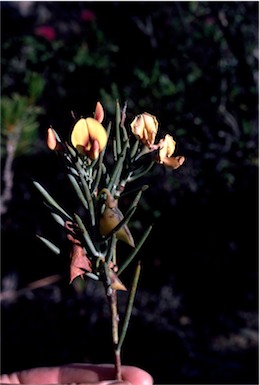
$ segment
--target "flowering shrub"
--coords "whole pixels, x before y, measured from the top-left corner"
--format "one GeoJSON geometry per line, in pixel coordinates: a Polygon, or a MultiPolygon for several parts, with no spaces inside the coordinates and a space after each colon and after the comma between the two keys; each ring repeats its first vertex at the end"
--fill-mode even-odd
{"type": "MultiPolygon", "coordinates": [[[[131,131],[125,126],[126,114],[126,105],[121,112],[119,102],[116,103],[115,135],[113,139],[113,166],[111,170],[105,159],[105,154],[112,127],[111,121],[106,130],[103,125],[104,113],[102,105],[98,102],[95,110],[94,117],[81,118],[74,124],[69,143],[63,141],[51,126],[47,132],[47,144],[50,149],[57,152],[65,166],[65,170],[79,200],[84,208],[84,215],[80,216],[76,213],[70,213],[65,210],[55,200],[38,182],[34,182],[36,188],[40,191],[49,207],[53,217],[64,229],[70,242],[70,284],[78,277],[94,279],[103,283],[111,307],[112,329],[116,374],[117,379],[121,379],[121,361],[120,354],[129,321],[141,268],[140,260],[137,264],[132,286],[130,290],[128,303],[120,335],[118,328],[117,290],[126,291],[126,287],[119,277],[122,272],[132,261],[151,231],[151,225],[144,233],[140,240],[134,239],[128,226],[129,221],[135,213],[142,194],[147,187],[146,185],[140,187],[127,211],[123,214],[119,207],[120,198],[125,194],[132,194],[125,188],[133,181],[139,179],[148,172],[155,163],[161,163],[176,169],[184,163],[184,156],[173,157],[176,141],[168,134],[156,143],[156,137],[158,133],[158,122],[155,116],[145,113],[136,116],[130,125],[131,131]],[[122,241],[129,245],[131,250],[128,256],[123,260],[117,256],[117,241],[122,241]]],[[[56,254],[60,254],[60,248],[44,237],[38,236],[56,254]]]]}

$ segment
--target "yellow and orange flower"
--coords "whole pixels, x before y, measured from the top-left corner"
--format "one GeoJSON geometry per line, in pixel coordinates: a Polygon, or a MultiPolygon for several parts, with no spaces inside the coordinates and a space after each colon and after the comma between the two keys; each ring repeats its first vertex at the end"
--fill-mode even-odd
{"type": "Polygon", "coordinates": [[[171,157],[175,150],[176,143],[171,135],[167,134],[164,138],[160,140],[159,145],[159,152],[158,154],[160,163],[164,163],[164,159],[167,158],[171,157]]]}
{"type": "Polygon", "coordinates": [[[71,136],[71,141],[72,145],[76,148],[79,153],[86,155],[92,160],[97,159],[100,153],[105,147],[107,143],[107,133],[105,129],[101,123],[104,117],[104,113],[102,105],[98,101],[95,113],[94,118],[90,117],[86,118],[87,119],[82,118],[74,125],[71,136]]]}
{"type": "Polygon", "coordinates": [[[158,144],[159,148],[157,158],[158,163],[162,164],[166,167],[174,170],[178,168],[183,164],[185,160],[185,156],[178,156],[174,157],[172,156],[175,150],[176,144],[174,140],[171,135],[167,134],[164,138],[160,140],[158,144]]]}
{"type": "Polygon", "coordinates": [[[136,116],[132,123],[130,124],[132,131],[132,132],[141,142],[149,147],[153,145],[155,140],[156,135],[158,130],[158,122],[155,116],[154,116],[146,112],[136,116]]]}

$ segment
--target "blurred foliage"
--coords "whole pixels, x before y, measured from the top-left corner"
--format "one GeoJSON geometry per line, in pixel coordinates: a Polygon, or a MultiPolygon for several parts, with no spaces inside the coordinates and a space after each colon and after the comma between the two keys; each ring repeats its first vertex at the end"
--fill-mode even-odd
{"type": "Polygon", "coordinates": [[[9,96],[4,95],[1,99],[1,124],[2,130],[1,132],[2,138],[1,142],[2,146],[2,150],[1,155],[4,156],[6,152],[6,141],[8,137],[16,137],[15,144],[16,147],[15,156],[33,152],[38,150],[37,143],[39,147],[38,136],[39,121],[38,123],[39,116],[43,113],[43,108],[39,107],[35,103],[42,93],[44,88],[44,80],[38,73],[27,73],[27,84],[28,96],[23,96],[17,93],[14,93],[9,96]]]}
{"type": "MultiPolygon", "coordinates": [[[[1,2],[2,16],[2,83],[2,119],[9,114],[9,122],[13,122],[22,108],[28,124],[38,126],[38,152],[13,163],[16,179],[12,204],[2,223],[6,240],[3,252],[3,274],[18,270],[21,284],[60,270],[60,261],[55,261],[31,239],[36,230],[45,226],[54,231],[41,210],[29,181],[33,176],[49,187],[68,207],[70,195],[56,161],[44,149],[46,130],[51,124],[66,140],[72,126],[71,110],[78,117],[91,114],[98,99],[105,106],[107,122],[114,114],[116,97],[123,103],[128,101],[127,118],[130,122],[137,113],[145,111],[157,116],[162,136],[168,131],[177,142],[176,155],[186,155],[186,163],[174,174],[159,167],[153,170],[147,182],[151,186],[144,198],[141,217],[145,225],[155,219],[155,233],[146,246],[142,293],[148,292],[145,298],[156,296],[152,305],[147,298],[136,318],[143,344],[136,362],[136,350],[130,337],[128,362],[141,363],[148,369],[154,371],[156,382],[215,383],[257,383],[256,342],[243,345],[247,331],[257,334],[254,321],[257,316],[257,253],[258,226],[257,222],[258,176],[258,2],[251,1],[242,2],[1,2]],[[152,335],[157,349],[151,353],[145,347],[152,335]],[[33,273],[30,262],[35,263],[36,252],[42,268],[33,273]],[[30,89],[28,79],[33,73],[39,83],[30,89]],[[154,310],[162,297],[165,301],[159,312],[154,310]],[[27,257],[18,259],[17,244],[27,257]],[[38,106],[46,113],[38,115],[38,106]]],[[[75,324],[82,311],[81,296],[75,307],[75,324]]],[[[61,339],[63,361],[83,357],[67,355],[61,339]]],[[[29,147],[36,138],[30,133],[29,147]]],[[[141,225],[136,223],[135,232],[141,231],[141,225]]],[[[105,329],[100,319],[99,332],[105,329]]],[[[96,359],[108,359],[106,355],[100,358],[97,351],[96,359]]],[[[42,362],[46,363],[46,356],[43,352],[42,362]]],[[[73,313],[69,308],[65,318],[73,313]]]]}
{"type": "MultiPolygon", "coordinates": [[[[72,6],[70,2],[59,7],[56,3],[40,3],[31,5],[28,11],[28,27],[18,23],[22,33],[13,33],[7,28],[3,27],[2,84],[2,94],[16,93],[28,87],[24,80],[28,71],[36,71],[44,77],[46,84],[42,100],[49,117],[41,123],[49,124],[68,121],[69,111],[73,110],[81,115],[100,98],[111,115],[114,111],[114,98],[126,98],[132,115],[146,109],[158,116],[163,129],[172,132],[191,160],[187,167],[189,175],[189,188],[196,190],[205,183],[204,175],[198,170],[205,167],[219,175],[220,182],[232,189],[235,182],[238,165],[254,165],[257,161],[257,103],[257,6],[255,2],[225,3],[213,2],[171,2],[159,8],[157,3],[137,4],[114,2],[101,5],[78,3],[72,6]],[[51,36],[39,29],[45,24],[54,32],[51,36]],[[84,19],[86,7],[91,9],[89,17],[84,19]],[[103,16],[108,12],[112,13],[113,19],[103,16]],[[60,18],[55,17],[56,12],[60,12],[60,18]]],[[[17,8],[7,2],[6,6],[11,18],[19,17],[17,8]]],[[[69,126],[66,122],[64,129],[68,131],[69,126]]]]}

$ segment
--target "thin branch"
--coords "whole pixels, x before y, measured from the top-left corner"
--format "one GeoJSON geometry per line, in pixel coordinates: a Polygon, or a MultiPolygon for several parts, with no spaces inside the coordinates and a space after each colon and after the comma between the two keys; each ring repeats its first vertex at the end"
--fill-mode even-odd
{"type": "Polygon", "coordinates": [[[135,296],[139,279],[141,271],[141,265],[140,261],[139,261],[136,268],[131,289],[129,296],[124,320],[120,337],[118,344],[117,349],[120,353],[121,348],[125,338],[129,323],[133,307],[134,301],[135,296]]]}
{"type": "Polygon", "coordinates": [[[21,126],[16,126],[13,135],[8,135],[7,139],[6,148],[7,153],[6,160],[3,172],[3,180],[5,185],[1,198],[0,213],[1,215],[6,213],[8,208],[7,205],[11,201],[12,197],[13,182],[14,174],[12,168],[16,150],[17,148],[21,130],[21,126]]]}

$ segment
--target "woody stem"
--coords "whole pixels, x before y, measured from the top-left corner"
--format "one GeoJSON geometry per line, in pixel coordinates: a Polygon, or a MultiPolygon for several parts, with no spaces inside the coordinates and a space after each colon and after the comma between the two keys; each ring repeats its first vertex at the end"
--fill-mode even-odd
{"type": "Polygon", "coordinates": [[[109,295],[110,301],[111,312],[112,322],[112,336],[114,352],[115,375],[115,379],[118,380],[122,380],[121,365],[121,350],[118,345],[118,325],[119,319],[117,307],[117,291],[113,289],[112,290],[110,297],[109,295]]]}

